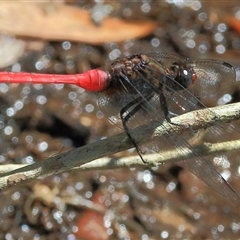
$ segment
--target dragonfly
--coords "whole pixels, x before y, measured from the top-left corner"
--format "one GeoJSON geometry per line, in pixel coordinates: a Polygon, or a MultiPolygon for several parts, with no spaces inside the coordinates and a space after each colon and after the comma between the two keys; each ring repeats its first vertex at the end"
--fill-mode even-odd
{"type": "MultiPolygon", "coordinates": [[[[177,124],[172,121],[172,117],[195,110],[206,108],[206,105],[202,101],[214,98],[223,94],[233,85],[236,79],[236,75],[235,70],[232,65],[226,62],[222,61],[207,59],[195,59],[187,58],[165,53],[137,54],[117,60],[107,67],[100,69],[93,69],[80,74],[66,75],[44,74],[16,72],[0,72],[0,82],[15,83],[50,84],[74,84],[88,91],[96,92],[98,96],[98,103],[101,109],[109,119],[124,129],[127,135],[136,149],[142,161],[146,163],[142,151],[136,142],[131,130],[137,127],[156,121],[162,123],[165,121],[173,126],[177,124]]],[[[196,157],[185,161],[189,170],[226,198],[236,204],[240,204],[240,197],[230,184],[223,178],[212,163],[198,152],[194,150],[190,140],[197,134],[194,131],[186,136],[179,134],[170,134],[164,139],[155,140],[149,145],[154,145],[153,149],[161,154],[161,151],[167,148],[174,148],[181,152],[184,147],[193,151],[196,157]]],[[[220,136],[224,136],[224,127],[221,126],[205,130],[207,136],[211,136],[214,141],[218,142],[220,136]]]]}

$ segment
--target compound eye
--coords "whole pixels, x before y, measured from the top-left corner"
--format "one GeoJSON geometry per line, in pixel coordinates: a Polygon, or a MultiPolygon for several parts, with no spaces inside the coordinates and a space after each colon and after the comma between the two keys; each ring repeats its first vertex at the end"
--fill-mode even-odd
{"type": "Polygon", "coordinates": [[[192,79],[192,75],[191,72],[186,69],[181,69],[179,72],[178,81],[184,88],[188,88],[191,83],[192,79]]]}
{"type": "Polygon", "coordinates": [[[188,76],[189,72],[185,69],[183,69],[183,74],[186,76],[188,76]]]}
{"type": "Polygon", "coordinates": [[[196,80],[197,82],[197,76],[195,72],[193,72],[192,75],[192,82],[193,84],[196,80]]]}

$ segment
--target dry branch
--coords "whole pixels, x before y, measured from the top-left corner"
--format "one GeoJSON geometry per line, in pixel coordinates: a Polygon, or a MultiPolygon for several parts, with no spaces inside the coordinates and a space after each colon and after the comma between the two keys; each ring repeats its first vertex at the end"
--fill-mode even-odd
{"type": "MultiPolygon", "coordinates": [[[[132,144],[125,133],[117,135],[70,151],[30,165],[24,165],[24,167],[16,166],[16,169],[11,165],[2,166],[0,170],[0,190],[6,189],[12,186],[18,185],[55,174],[73,170],[80,170],[120,168],[140,165],[144,165],[139,157],[124,158],[120,159],[99,158],[124,150],[131,148],[132,144]]],[[[155,138],[159,138],[172,132],[175,134],[192,129],[196,130],[209,127],[221,122],[227,122],[240,119],[240,103],[233,104],[207,109],[199,110],[187,113],[177,117],[172,118],[172,122],[180,124],[182,126],[172,125],[165,121],[163,124],[156,122],[134,129],[133,132],[136,142],[143,144],[148,142],[155,138]],[[144,135],[144,141],[142,138],[144,135]]],[[[186,148],[186,151],[174,151],[161,152],[161,154],[156,154],[144,156],[144,159],[148,161],[148,166],[159,165],[170,161],[190,158],[194,156],[194,152],[186,148]]],[[[225,143],[207,144],[197,147],[201,147],[204,155],[226,151],[231,151],[240,149],[240,140],[230,142],[225,143]]]]}

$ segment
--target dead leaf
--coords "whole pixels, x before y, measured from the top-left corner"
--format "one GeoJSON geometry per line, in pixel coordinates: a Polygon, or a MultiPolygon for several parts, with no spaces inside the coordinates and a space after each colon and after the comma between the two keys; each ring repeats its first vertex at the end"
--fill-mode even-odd
{"type": "Polygon", "coordinates": [[[228,17],[227,17],[224,19],[227,24],[240,34],[240,20],[234,17],[230,17],[232,16],[228,17]]]}
{"type": "Polygon", "coordinates": [[[23,54],[26,47],[26,43],[23,41],[10,36],[2,35],[0,35],[0,47],[1,45],[0,54],[0,68],[3,68],[8,66],[16,62],[22,55],[23,54]]]}
{"type": "Polygon", "coordinates": [[[141,22],[137,21],[133,22],[123,20],[116,18],[108,17],[104,18],[100,26],[96,26],[91,19],[90,13],[79,8],[58,3],[49,3],[19,2],[16,1],[12,2],[0,2],[0,32],[18,36],[24,36],[44,39],[47,40],[62,40],[79,41],[94,44],[101,44],[108,41],[120,42],[129,39],[142,37],[148,35],[156,28],[157,24],[149,21],[141,22]]]}

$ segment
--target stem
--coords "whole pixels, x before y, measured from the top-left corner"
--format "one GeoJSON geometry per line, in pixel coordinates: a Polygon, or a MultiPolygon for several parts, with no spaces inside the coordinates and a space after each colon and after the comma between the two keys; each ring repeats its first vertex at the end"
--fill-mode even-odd
{"type": "MultiPolygon", "coordinates": [[[[126,167],[140,165],[144,165],[139,157],[123,158],[114,160],[106,158],[92,162],[93,160],[133,147],[125,132],[114,136],[58,155],[39,162],[21,167],[17,165],[15,170],[12,166],[2,166],[0,169],[1,174],[0,179],[0,190],[6,189],[12,186],[17,186],[41,178],[55,174],[73,170],[77,170],[104,169],[126,167]]],[[[208,109],[193,111],[171,119],[173,123],[181,124],[181,126],[169,124],[166,121],[162,123],[156,122],[152,122],[147,125],[139,127],[133,130],[132,133],[137,144],[144,144],[153,141],[157,138],[174,133],[174,135],[187,131],[202,129],[212,126],[220,122],[227,122],[240,119],[240,103],[226,105],[208,109]]],[[[170,151],[166,151],[159,154],[148,155],[144,156],[150,166],[162,164],[171,161],[176,161],[193,157],[194,155],[194,148],[192,152],[189,148],[181,148],[181,152],[176,149],[170,151]]],[[[240,140],[223,143],[205,144],[195,147],[200,148],[204,155],[216,153],[224,151],[231,151],[240,149],[240,140]]]]}

